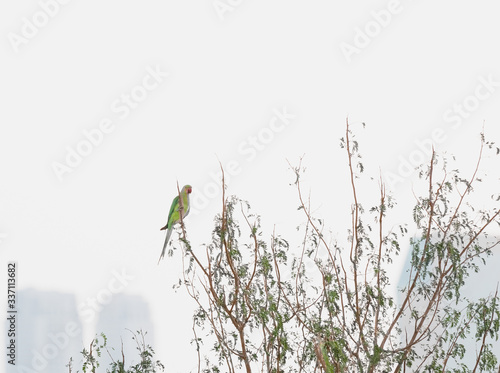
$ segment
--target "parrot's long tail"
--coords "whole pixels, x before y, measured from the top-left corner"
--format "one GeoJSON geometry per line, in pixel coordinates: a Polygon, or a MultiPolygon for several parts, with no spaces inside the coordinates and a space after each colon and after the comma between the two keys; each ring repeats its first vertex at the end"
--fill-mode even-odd
{"type": "Polygon", "coordinates": [[[166,248],[170,239],[171,233],[172,235],[173,227],[172,225],[167,231],[166,237],[163,248],[162,252],[159,259],[158,264],[164,256],[165,254],[166,248]]]}

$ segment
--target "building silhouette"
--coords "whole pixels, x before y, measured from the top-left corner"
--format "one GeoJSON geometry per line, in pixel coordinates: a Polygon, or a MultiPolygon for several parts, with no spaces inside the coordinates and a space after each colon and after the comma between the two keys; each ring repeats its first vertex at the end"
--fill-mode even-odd
{"type": "MultiPolygon", "coordinates": [[[[82,363],[82,357],[81,352],[84,348],[88,350],[91,341],[83,341],[83,328],[92,326],[88,324],[82,324],[77,308],[76,298],[74,294],[51,291],[42,291],[33,289],[17,290],[16,339],[16,361],[14,366],[5,361],[6,373],[40,373],[68,372],[67,364],[72,357],[73,372],[81,371],[82,363]]],[[[145,343],[154,347],[154,331],[148,304],[142,297],[137,295],[115,294],[109,304],[103,306],[97,317],[96,334],[105,333],[110,354],[121,360],[121,344],[123,339],[123,348],[127,367],[140,361],[136,343],[132,338],[132,333],[141,330],[145,333],[145,343]]],[[[112,360],[104,350],[99,359],[101,368],[104,372],[112,360]]],[[[4,330],[8,329],[7,320],[4,320],[4,330]]]]}
{"type": "MultiPolygon", "coordinates": [[[[498,269],[500,266],[500,244],[492,249],[493,255],[485,257],[485,264],[477,260],[479,271],[475,272],[471,269],[460,292],[460,298],[458,306],[455,301],[443,301],[440,307],[449,304],[457,309],[463,309],[468,302],[476,302],[483,298],[487,298],[495,294],[500,281],[500,273],[498,269]]],[[[469,366],[474,366],[477,352],[474,330],[466,340],[461,341],[466,351],[465,358],[461,362],[469,366]]],[[[407,254],[405,264],[398,282],[398,289],[408,288],[411,253],[411,247],[407,254]]],[[[490,237],[487,242],[484,238],[477,242],[482,247],[491,246],[492,242],[499,241],[498,238],[490,237]]],[[[407,315],[404,323],[400,325],[403,329],[407,328],[411,331],[414,327],[413,321],[407,315]]],[[[494,346],[493,351],[500,351],[500,340],[494,341],[489,340],[494,346]]],[[[398,304],[402,304],[404,295],[399,290],[396,297],[398,304]]],[[[450,369],[455,367],[454,363],[450,362],[447,367],[450,369]]],[[[420,309],[423,305],[414,305],[414,309],[420,309]]],[[[442,331],[442,329],[437,329],[436,333],[442,331]]],[[[423,248],[423,242],[420,247],[423,248]]],[[[416,351],[419,351],[417,347],[416,351]]]]}
{"type": "MultiPolygon", "coordinates": [[[[114,360],[122,361],[122,354],[120,350],[123,342],[123,351],[125,358],[125,366],[136,365],[140,360],[139,353],[136,342],[142,342],[142,337],[136,332],[141,331],[145,334],[145,344],[155,347],[154,330],[148,303],[140,295],[129,295],[120,293],[115,295],[109,304],[104,305],[98,316],[96,331],[97,334],[104,333],[107,338],[107,343],[109,347],[113,347],[115,350],[108,349],[114,360]],[[135,333],[137,336],[137,341],[132,339],[135,333]]],[[[107,366],[112,361],[108,354],[103,354],[102,363],[103,366],[107,366]]]]}
{"type": "Polygon", "coordinates": [[[78,316],[74,294],[51,291],[42,291],[33,289],[17,290],[16,299],[17,317],[16,332],[16,365],[12,366],[6,360],[7,372],[13,371],[18,372],[57,372],[66,371],[65,365],[69,362],[70,356],[78,356],[82,345],[82,326],[78,316]]]}

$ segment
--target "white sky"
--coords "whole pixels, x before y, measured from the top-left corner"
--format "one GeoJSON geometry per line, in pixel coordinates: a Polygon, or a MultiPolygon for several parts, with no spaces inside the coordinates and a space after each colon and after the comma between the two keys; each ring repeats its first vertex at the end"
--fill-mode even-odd
{"type": "MultiPolygon", "coordinates": [[[[113,269],[125,269],[136,277],[123,292],[143,295],[150,303],[156,328],[157,356],[174,371],[184,371],[194,352],[189,345],[193,304],[181,291],[174,293],[170,287],[181,274],[179,254],[156,266],[165,235],[158,229],[164,225],[171,202],[176,193],[176,183],[193,185],[192,197],[201,199],[211,193],[212,173],[218,173],[218,163],[237,165],[238,174],[229,179],[229,192],[249,201],[255,212],[261,215],[266,234],[274,227],[285,235],[302,222],[295,190],[287,185],[294,179],[285,159],[296,165],[301,155],[307,171],[303,181],[307,192],[311,191],[313,206],[336,237],[344,238],[350,205],[345,152],[338,147],[348,116],[358,134],[369,174],[378,178],[379,171],[397,173],[403,159],[422,154],[415,142],[435,138],[435,148],[456,154],[465,172],[475,163],[483,121],[488,139],[500,141],[500,65],[498,7],[497,1],[259,1],[117,1],[73,0],[49,9],[53,16],[46,16],[40,4],[55,3],[45,0],[38,2],[3,2],[0,6],[0,96],[3,104],[0,113],[0,255],[4,272],[7,260],[19,262],[19,287],[74,292],[80,301],[106,287],[113,269]],[[79,164],[59,179],[53,169],[54,161],[64,165],[69,149],[75,150],[86,138],[82,131],[93,131],[105,120],[111,129],[79,164]],[[120,96],[132,93],[140,102],[128,113],[120,96]],[[282,109],[294,117],[286,121],[272,120],[282,109]],[[232,8],[219,15],[213,4],[232,8]],[[359,35],[358,29],[372,34],[368,41],[359,35]],[[342,47],[359,51],[346,57],[342,47]],[[25,19],[46,26],[26,26],[25,19]],[[262,140],[256,147],[251,141],[256,136],[262,140]]],[[[195,248],[208,241],[220,197],[220,192],[186,221],[189,236],[195,248]]],[[[412,174],[393,188],[399,203],[396,219],[410,219],[412,174]]],[[[491,162],[488,171],[496,171],[497,164],[491,162]]],[[[90,339],[93,332],[89,327],[84,337],[90,339]]]]}

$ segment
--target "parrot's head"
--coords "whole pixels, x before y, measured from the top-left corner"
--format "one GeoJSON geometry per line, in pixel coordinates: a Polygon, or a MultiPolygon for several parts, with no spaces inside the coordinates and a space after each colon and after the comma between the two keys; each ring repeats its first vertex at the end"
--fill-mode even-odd
{"type": "Polygon", "coordinates": [[[189,185],[185,185],[183,188],[183,190],[185,190],[187,194],[190,194],[192,191],[192,187],[189,185]]]}

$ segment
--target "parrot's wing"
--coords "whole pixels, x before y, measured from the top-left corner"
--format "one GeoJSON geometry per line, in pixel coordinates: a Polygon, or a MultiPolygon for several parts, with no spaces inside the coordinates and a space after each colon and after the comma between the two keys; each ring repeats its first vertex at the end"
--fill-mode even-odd
{"type": "Polygon", "coordinates": [[[171,205],[168,217],[169,222],[174,212],[178,210],[179,206],[179,196],[176,196],[173,200],[171,205]]]}
{"type": "Polygon", "coordinates": [[[171,205],[167,220],[167,224],[165,226],[161,228],[161,230],[165,230],[166,229],[170,226],[172,226],[173,222],[171,222],[171,219],[175,211],[178,210],[178,202],[179,198],[177,195],[173,200],[171,205]]]}

